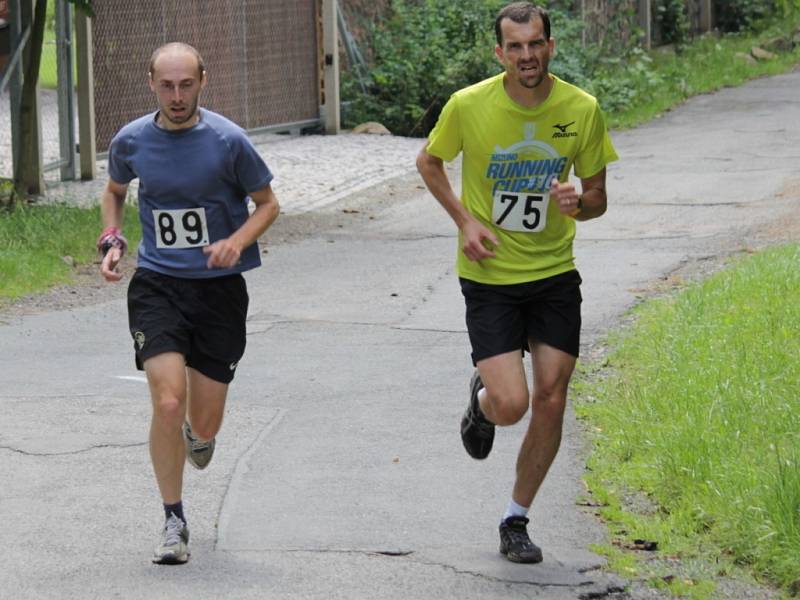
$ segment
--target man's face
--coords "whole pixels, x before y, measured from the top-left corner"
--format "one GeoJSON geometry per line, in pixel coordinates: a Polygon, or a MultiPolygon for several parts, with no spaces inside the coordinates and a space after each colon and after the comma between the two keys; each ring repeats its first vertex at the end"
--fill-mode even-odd
{"type": "Polygon", "coordinates": [[[501,46],[496,46],[495,53],[498,59],[505,69],[507,76],[526,88],[533,89],[543,82],[548,75],[548,69],[549,61],[555,47],[554,39],[545,39],[543,23],[539,17],[533,17],[528,23],[517,23],[507,18],[503,19],[500,24],[503,42],[501,46]]]}
{"type": "Polygon", "coordinates": [[[206,83],[205,73],[200,74],[196,58],[191,53],[178,51],[162,53],[156,60],[150,78],[150,88],[156,94],[163,126],[168,129],[178,129],[190,127],[196,123],[194,117],[197,111],[199,94],[206,83]]]}

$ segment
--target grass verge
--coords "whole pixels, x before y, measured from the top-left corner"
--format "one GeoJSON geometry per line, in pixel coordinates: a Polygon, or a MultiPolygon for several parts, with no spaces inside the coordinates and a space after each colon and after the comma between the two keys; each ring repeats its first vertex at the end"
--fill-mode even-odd
{"type": "MultiPolygon", "coordinates": [[[[61,205],[49,206],[28,206],[20,203],[12,210],[0,210],[0,301],[11,300],[58,284],[69,283],[72,279],[75,266],[89,264],[96,259],[95,242],[101,227],[100,207],[85,209],[61,205]]],[[[125,231],[132,248],[136,245],[141,236],[136,210],[125,210],[125,231]]]]}
{"type": "Polygon", "coordinates": [[[736,86],[755,78],[784,73],[800,63],[800,46],[785,52],[773,51],[775,57],[764,60],[746,59],[754,46],[768,45],[769,41],[782,36],[790,45],[793,35],[800,25],[796,18],[775,25],[758,34],[748,33],[720,35],[710,34],[699,37],[679,52],[671,48],[656,49],[650,52],[635,50],[627,60],[613,59],[595,74],[590,87],[607,112],[609,124],[614,129],[630,127],[643,123],[679,105],[692,96],[715,91],[725,87],[736,86]]]}
{"type": "Polygon", "coordinates": [[[629,577],[639,576],[680,595],[699,598],[712,597],[714,577],[743,569],[782,588],[788,595],[800,592],[800,344],[797,325],[800,321],[800,244],[773,248],[737,261],[733,266],[670,298],[647,302],[635,311],[635,324],[611,342],[615,349],[607,359],[608,376],[579,390],[578,413],[595,433],[587,480],[616,545],[600,550],[609,557],[611,566],[629,577]],[[659,549],[646,560],[635,560],[620,548],[635,546],[635,540],[656,541],[659,549]],[[687,577],[670,577],[676,558],[689,567],[687,577]]]}

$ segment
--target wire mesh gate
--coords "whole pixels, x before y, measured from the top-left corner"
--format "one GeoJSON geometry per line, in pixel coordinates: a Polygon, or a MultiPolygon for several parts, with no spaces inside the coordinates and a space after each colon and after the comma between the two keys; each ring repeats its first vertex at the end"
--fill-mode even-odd
{"type": "Polygon", "coordinates": [[[279,128],[290,129],[320,123],[319,48],[319,0],[219,0],[212,2],[177,0],[104,0],[96,3],[93,24],[93,50],[97,149],[103,152],[119,128],[130,120],[155,109],[155,100],[147,85],[147,64],[153,50],[165,42],[183,41],[196,47],[205,60],[209,80],[201,98],[201,105],[223,114],[248,130],[279,128]]]}

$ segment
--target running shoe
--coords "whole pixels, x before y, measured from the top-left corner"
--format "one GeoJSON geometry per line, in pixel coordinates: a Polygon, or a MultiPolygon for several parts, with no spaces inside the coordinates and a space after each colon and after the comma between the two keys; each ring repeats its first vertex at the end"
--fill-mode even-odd
{"type": "Polygon", "coordinates": [[[485,459],[489,454],[492,448],[495,432],[495,425],[488,420],[481,411],[478,399],[478,391],[484,387],[480,378],[477,368],[471,378],[470,387],[470,396],[469,403],[461,422],[461,434],[462,442],[468,454],[475,459],[485,459]]]}
{"type": "Polygon", "coordinates": [[[190,554],[188,547],[189,535],[188,527],[181,518],[172,513],[166,520],[162,536],[162,542],[155,550],[152,562],[156,564],[171,565],[185,564],[188,561],[190,554]]]}
{"type": "Polygon", "coordinates": [[[194,436],[188,421],[184,421],[183,433],[185,444],[187,461],[195,468],[201,470],[206,468],[211,461],[214,453],[215,445],[215,437],[208,441],[200,440],[194,436]]]}
{"type": "Polygon", "coordinates": [[[499,549],[500,553],[506,556],[510,561],[518,563],[537,563],[542,562],[543,558],[541,549],[532,542],[527,532],[527,526],[529,519],[523,516],[511,516],[501,523],[499,528],[500,540],[500,545],[499,549]]]}

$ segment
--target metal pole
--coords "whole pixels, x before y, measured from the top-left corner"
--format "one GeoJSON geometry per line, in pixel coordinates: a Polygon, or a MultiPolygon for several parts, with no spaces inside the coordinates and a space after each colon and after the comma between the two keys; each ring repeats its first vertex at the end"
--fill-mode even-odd
{"type": "Polygon", "coordinates": [[[322,0],[323,38],[323,54],[324,58],[323,77],[324,92],[323,113],[323,119],[326,133],[333,134],[339,133],[341,127],[340,116],[339,69],[338,43],[339,35],[337,24],[337,13],[339,13],[336,0],[322,0]]]}
{"type": "Polygon", "coordinates": [[[56,0],[56,11],[55,18],[56,32],[57,66],[58,78],[57,82],[60,150],[61,164],[61,180],[74,180],[76,175],[76,160],[75,109],[72,52],[72,8],[70,3],[65,0],[56,0]]]}

